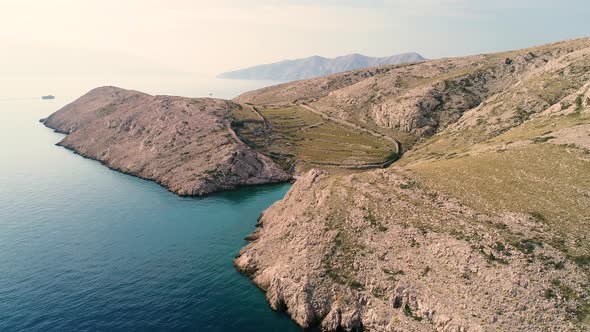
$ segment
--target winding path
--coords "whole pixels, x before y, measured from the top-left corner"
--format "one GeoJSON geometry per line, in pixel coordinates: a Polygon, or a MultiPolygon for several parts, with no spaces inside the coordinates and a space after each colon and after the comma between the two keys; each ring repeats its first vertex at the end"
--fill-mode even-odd
{"type": "Polygon", "coordinates": [[[389,141],[393,143],[396,147],[397,153],[399,158],[403,153],[403,148],[400,142],[393,138],[363,127],[343,119],[334,117],[321,112],[307,104],[302,103],[300,104],[294,104],[294,106],[300,106],[309,111],[319,115],[323,118],[337,123],[372,135],[389,141]]]}
{"type": "Polygon", "coordinates": [[[270,128],[269,127],[267,119],[262,115],[254,105],[247,103],[246,105],[261,119],[266,129],[270,128]]]}

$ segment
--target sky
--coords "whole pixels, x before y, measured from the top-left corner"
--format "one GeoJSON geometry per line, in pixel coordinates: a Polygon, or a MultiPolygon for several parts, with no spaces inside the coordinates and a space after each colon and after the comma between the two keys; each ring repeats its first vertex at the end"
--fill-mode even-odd
{"type": "Polygon", "coordinates": [[[176,72],[202,74],[214,74],[253,65],[315,55],[331,57],[353,53],[360,53],[372,56],[384,56],[411,51],[417,52],[428,58],[448,57],[515,49],[570,38],[590,36],[590,1],[584,0],[374,0],[353,1],[319,0],[217,0],[213,1],[195,0],[0,0],[0,75],[33,75],[66,70],[83,74],[95,71],[110,71],[130,73],[161,72],[176,72]]]}

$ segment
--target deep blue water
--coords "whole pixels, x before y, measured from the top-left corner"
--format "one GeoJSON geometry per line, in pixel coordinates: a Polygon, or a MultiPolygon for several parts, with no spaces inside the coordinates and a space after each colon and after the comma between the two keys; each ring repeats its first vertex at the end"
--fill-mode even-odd
{"type": "Polygon", "coordinates": [[[270,309],[261,291],[234,269],[231,261],[245,243],[243,238],[251,232],[260,213],[287,192],[289,185],[264,186],[220,194],[200,199],[178,197],[154,183],[111,171],[97,162],[85,159],[53,144],[62,138],[36,121],[64,105],[64,101],[4,100],[0,102],[0,331],[156,330],[235,331],[299,331],[289,318],[270,309]]]}

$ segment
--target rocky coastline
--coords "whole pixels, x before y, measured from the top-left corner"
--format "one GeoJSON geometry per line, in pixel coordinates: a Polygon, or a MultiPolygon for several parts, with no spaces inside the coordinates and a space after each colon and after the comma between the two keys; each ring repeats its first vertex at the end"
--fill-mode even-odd
{"type": "Polygon", "coordinates": [[[250,92],[231,100],[153,96],[112,87],[96,89],[42,121],[47,126],[68,135],[58,144],[121,172],[153,180],[179,195],[204,195],[241,186],[289,181],[296,175],[297,180],[286,196],[261,214],[255,230],[233,264],[263,290],[272,309],[286,312],[301,328],[319,327],[326,331],[585,331],[590,325],[590,135],[590,39],[584,38],[508,52],[430,61],[408,65],[371,68],[284,84],[250,92]],[[330,168],[296,169],[291,175],[256,147],[268,136],[286,147],[295,159],[327,157],[331,152],[345,162],[351,150],[363,157],[381,146],[358,134],[357,126],[377,138],[388,137],[404,146],[403,156],[387,169],[360,170],[330,168]],[[242,105],[256,107],[273,118],[243,135],[253,141],[240,140],[232,128],[232,112],[242,110],[240,125],[247,127],[251,115],[242,105]],[[337,132],[356,139],[339,150],[337,132]],[[292,133],[325,125],[323,131],[300,136],[292,133]],[[282,128],[279,138],[267,133],[282,128]],[[334,122],[349,123],[345,131],[334,122]]]}
{"type": "Polygon", "coordinates": [[[238,105],[227,101],[212,99],[199,99],[164,96],[154,96],[114,87],[102,87],[94,90],[41,121],[46,126],[67,135],[58,145],[73,151],[82,156],[99,161],[113,170],[156,182],[180,196],[200,196],[219,191],[230,190],[242,186],[291,181],[292,177],[275,164],[271,159],[249,148],[237,138],[230,125],[229,112],[238,105]]]}
{"type": "Polygon", "coordinates": [[[235,260],[235,266],[265,292],[272,309],[284,311],[303,328],[319,326],[326,331],[585,331],[590,325],[590,221],[587,216],[590,205],[589,111],[590,102],[590,39],[586,38],[497,54],[428,61],[420,64],[355,71],[267,88],[241,95],[234,100],[273,107],[294,104],[311,105],[315,110],[398,138],[408,148],[403,157],[388,169],[346,174],[314,169],[298,179],[286,196],[263,213],[249,243],[235,260]]]}

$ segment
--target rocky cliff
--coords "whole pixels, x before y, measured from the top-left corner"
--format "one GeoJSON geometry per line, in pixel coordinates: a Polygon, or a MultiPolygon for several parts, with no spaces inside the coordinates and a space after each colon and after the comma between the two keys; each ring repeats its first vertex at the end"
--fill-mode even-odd
{"type": "Polygon", "coordinates": [[[58,144],[84,156],[98,160],[113,169],[157,182],[179,195],[205,195],[216,191],[232,189],[239,186],[281,182],[289,180],[290,176],[267,157],[250,149],[237,138],[230,125],[230,111],[241,106],[228,101],[215,99],[200,99],[166,96],[155,96],[114,87],[101,87],[93,90],[41,121],[47,126],[68,135],[58,144]]]}
{"type": "Polygon", "coordinates": [[[406,65],[386,66],[360,70],[307,80],[283,84],[246,93],[236,98],[239,102],[263,105],[278,105],[306,103],[323,113],[357,123],[362,126],[373,126],[393,135],[408,135],[417,139],[431,136],[458,122],[468,120],[461,115],[479,106],[476,120],[491,134],[496,134],[522,122],[523,118],[527,118],[546,109],[568,95],[576,91],[590,79],[590,40],[586,38],[501,53],[435,60],[406,65]]]}
{"type": "Polygon", "coordinates": [[[271,87],[244,94],[235,100],[267,107],[302,104],[314,110],[410,142],[403,157],[388,169],[349,174],[312,170],[296,182],[285,198],[263,213],[251,241],[234,261],[238,269],[252,277],[255,284],[264,290],[272,308],[286,311],[301,327],[321,326],[323,330],[370,331],[584,331],[590,327],[590,102],[590,39],[579,39],[511,52],[430,61],[419,64],[373,68],[271,87]]]}
{"type": "Polygon", "coordinates": [[[254,282],[267,292],[267,298],[273,309],[284,310],[303,328],[320,324],[324,330],[419,331],[487,331],[491,330],[514,331],[534,330],[538,328],[559,331],[573,330],[577,326],[566,318],[573,313],[585,313],[584,301],[588,295],[588,279],[583,270],[558,250],[539,239],[548,232],[543,222],[528,214],[510,212],[487,214],[480,213],[441,193],[427,189],[400,168],[346,176],[330,176],[319,171],[312,171],[297,181],[285,198],[263,213],[253,238],[257,239],[243,249],[235,263],[238,268],[252,277],[254,282]]]}

